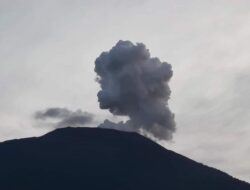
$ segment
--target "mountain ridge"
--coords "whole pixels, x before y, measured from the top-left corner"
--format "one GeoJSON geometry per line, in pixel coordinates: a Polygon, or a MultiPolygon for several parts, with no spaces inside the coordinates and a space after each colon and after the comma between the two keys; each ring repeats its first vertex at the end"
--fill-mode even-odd
{"type": "Polygon", "coordinates": [[[165,148],[146,138],[134,132],[123,132],[111,129],[89,128],[68,128],[57,129],[40,137],[35,137],[15,140],[11,140],[0,143],[0,163],[1,167],[0,178],[0,188],[17,189],[20,187],[27,189],[52,189],[56,188],[65,189],[71,188],[76,189],[82,188],[95,189],[103,188],[110,189],[175,189],[177,190],[185,188],[200,189],[225,189],[250,190],[250,185],[227,174],[218,170],[199,163],[165,148]]]}

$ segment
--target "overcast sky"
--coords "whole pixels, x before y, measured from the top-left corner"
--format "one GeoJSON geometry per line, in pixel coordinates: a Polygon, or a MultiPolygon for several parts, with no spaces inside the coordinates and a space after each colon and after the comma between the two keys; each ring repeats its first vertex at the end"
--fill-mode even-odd
{"type": "Polygon", "coordinates": [[[0,0],[0,141],[17,138],[40,135],[52,129],[36,124],[33,118],[34,112],[50,107],[63,107],[74,111],[78,109],[97,114],[97,119],[89,126],[95,126],[105,118],[111,118],[111,114],[106,111],[100,110],[96,97],[99,87],[95,81],[94,62],[101,52],[108,50],[119,40],[129,40],[133,42],[143,42],[148,48],[152,55],[172,64],[174,73],[170,83],[172,93],[170,103],[171,110],[175,113],[177,129],[172,142],[160,142],[166,147],[202,163],[221,169],[236,177],[250,182],[250,100],[250,53],[250,0],[130,0],[126,1],[110,0],[103,1],[89,0],[0,0]]]}

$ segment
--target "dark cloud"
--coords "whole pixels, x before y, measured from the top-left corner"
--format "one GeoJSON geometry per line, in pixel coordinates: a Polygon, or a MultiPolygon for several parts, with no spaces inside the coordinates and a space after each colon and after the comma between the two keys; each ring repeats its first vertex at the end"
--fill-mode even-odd
{"type": "Polygon", "coordinates": [[[40,120],[46,121],[50,120],[54,127],[59,128],[70,126],[75,127],[79,127],[84,126],[84,125],[93,121],[93,115],[87,112],[84,112],[80,110],[74,111],[72,111],[66,108],[48,108],[48,109],[41,111],[37,111],[35,114],[35,119],[40,120]]]}
{"type": "Polygon", "coordinates": [[[115,124],[111,122],[105,121],[100,127],[118,128],[123,130],[140,131],[142,130],[151,134],[159,139],[171,139],[175,128],[174,114],[170,110],[168,106],[168,102],[171,92],[168,83],[173,74],[171,65],[165,62],[161,62],[158,58],[154,58],[150,57],[149,50],[141,43],[134,44],[129,41],[119,41],[110,51],[101,53],[101,55],[95,60],[95,71],[98,75],[97,80],[100,83],[101,89],[98,93],[98,99],[101,109],[108,109],[113,115],[124,115],[129,117],[128,121],[124,123],[115,124]]]}

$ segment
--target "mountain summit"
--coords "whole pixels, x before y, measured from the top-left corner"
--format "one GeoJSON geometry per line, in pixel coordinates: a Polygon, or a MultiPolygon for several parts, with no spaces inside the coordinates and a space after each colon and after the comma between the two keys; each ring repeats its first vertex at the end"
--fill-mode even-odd
{"type": "Polygon", "coordinates": [[[103,189],[108,190],[190,190],[250,190],[250,185],[234,178],[218,170],[203,165],[171,151],[167,150],[154,142],[136,133],[124,132],[109,129],[93,128],[69,128],[58,129],[40,137],[28,138],[24,139],[7,141],[0,144],[0,190],[17,190],[21,189],[30,190],[74,190],[78,189],[95,190],[103,189]]]}

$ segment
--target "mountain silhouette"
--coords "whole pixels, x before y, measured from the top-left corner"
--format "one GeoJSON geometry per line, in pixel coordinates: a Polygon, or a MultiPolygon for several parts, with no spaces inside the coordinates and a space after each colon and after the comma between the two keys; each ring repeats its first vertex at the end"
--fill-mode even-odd
{"type": "Polygon", "coordinates": [[[118,130],[95,128],[69,128],[58,129],[40,137],[36,137],[17,140],[13,140],[0,143],[0,190],[7,190],[86,190],[175,190],[250,190],[249,184],[234,178],[220,171],[206,166],[166,149],[150,140],[136,133],[116,131],[118,130]]]}

